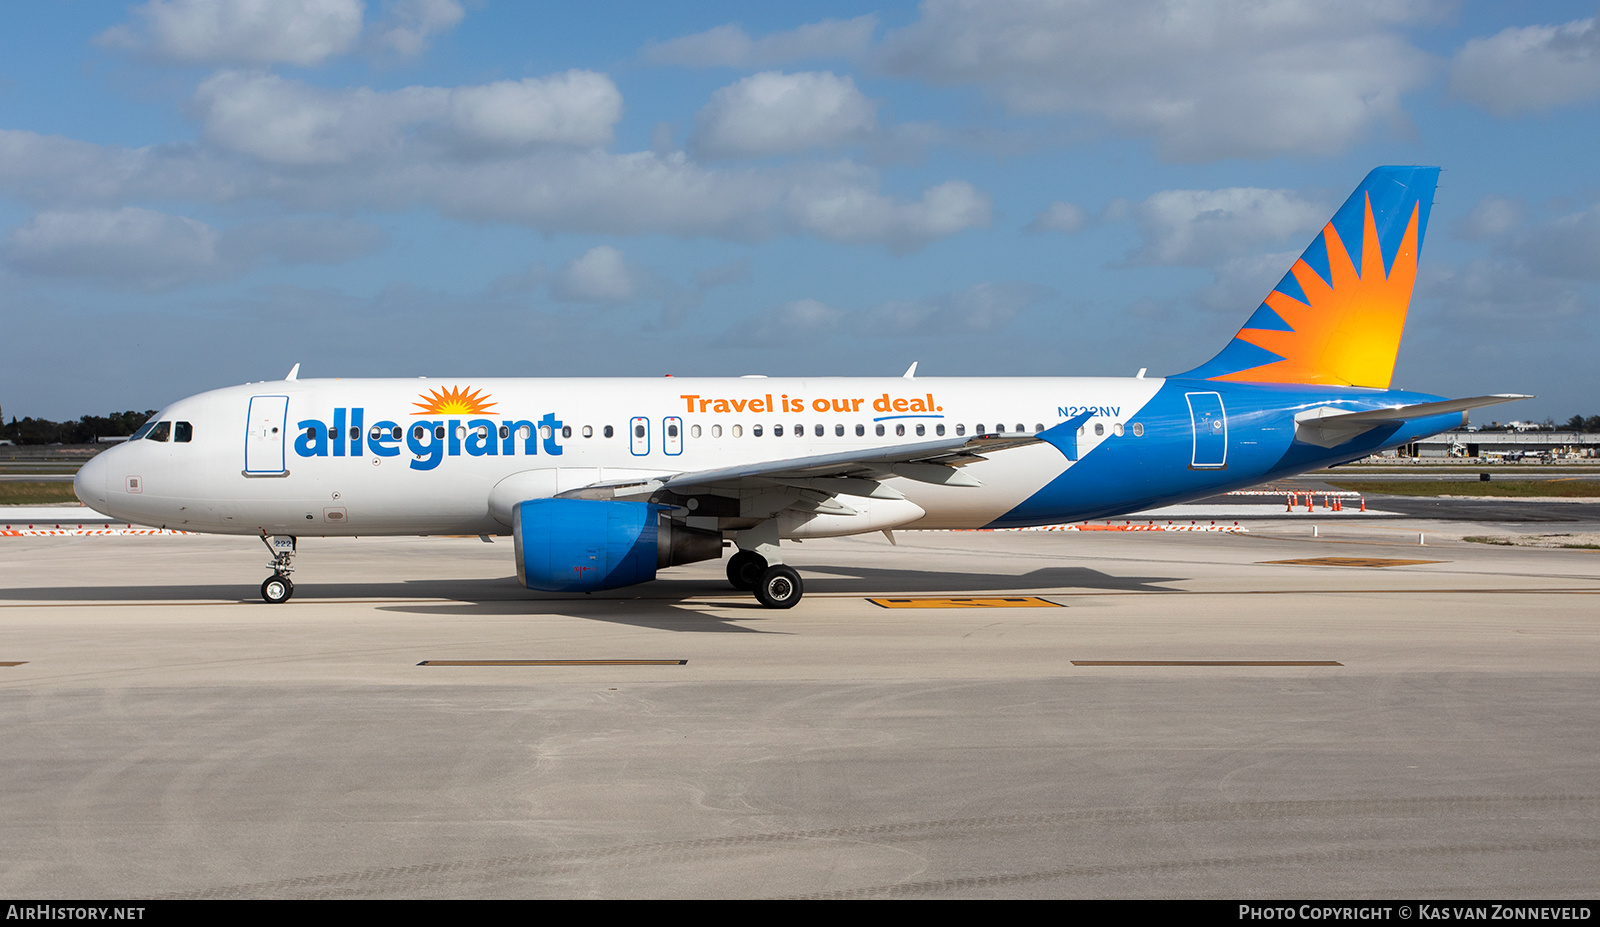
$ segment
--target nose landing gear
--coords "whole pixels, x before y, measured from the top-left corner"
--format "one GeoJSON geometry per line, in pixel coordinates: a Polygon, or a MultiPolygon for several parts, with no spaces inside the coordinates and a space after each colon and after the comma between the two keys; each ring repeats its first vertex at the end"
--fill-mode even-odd
{"type": "Polygon", "coordinates": [[[288,576],[293,570],[292,560],[296,550],[296,538],[292,536],[269,536],[263,531],[260,538],[268,548],[273,558],[267,567],[274,572],[261,586],[261,595],[263,600],[271,604],[280,604],[287,601],[293,595],[294,587],[288,576]]]}

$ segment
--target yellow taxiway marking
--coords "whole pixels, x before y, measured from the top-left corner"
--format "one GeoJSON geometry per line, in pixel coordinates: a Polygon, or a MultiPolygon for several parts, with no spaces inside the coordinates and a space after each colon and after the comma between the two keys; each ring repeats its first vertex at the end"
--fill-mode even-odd
{"type": "Polygon", "coordinates": [[[1411,559],[1395,559],[1366,557],[1356,558],[1334,557],[1322,557],[1271,561],[1262,562],[1266,564],[1282,564],[1351,567],[1383,567],[1437,563],[1446,561],[1411,559]]]}
{"type": "Polygon", "coordinates": [[[1074,660],[1070,662],[1076,666],[1185,666],[1226,667],[1242,666],[1257,667],[1334,666],[1343,666],[1341,662],[1333,661],[1189,661],[1167,660],[1117,661],[1074,660]]]}
{"type": "Polygon", "coordinates": [[[417,666],[609,666],[667,666],[686,665],[688,660],[617,659],[603,660],[427,660],[420,662],[417,666]]]}
{"type": "Polygon", "coordinates": [[[1057,603],[1035,596],[1021,597],[926,597],[904,598],[868,598],[867,601],[884,608],[992,608],[1015,607],[1066,607],[1057,603]]]}
{"type": "Polygon", "coordinates": [[[0,661],[0,666],[7,667],[24,665],[29,661],[0,661]]]}

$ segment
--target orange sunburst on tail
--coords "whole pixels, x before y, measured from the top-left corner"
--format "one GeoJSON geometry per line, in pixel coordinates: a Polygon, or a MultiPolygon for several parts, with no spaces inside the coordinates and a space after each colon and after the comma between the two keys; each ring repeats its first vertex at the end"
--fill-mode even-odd
{"type": "Polygon", "coordinates": [[[469,388],[452,387],[447,390],[434,389],[419,396],[424,401],[413,403],[421,410],[410,414],[417,415],[460,415],[486,413],[492,413],[496,403],[488,401],[488,393],[469,388]]]}
{"type": "Polygon", "coordinates": [[[1365,205],[1365,226],[1361,249],[1361,266],[1358,272],[1332,222],[1323,230],[1332,280],[1327,283],[1301,259],[1290,270],[1306,296],[1306,303],[1276,290],[1265,301],[1294,331],[1245,329],[1237,337],[1282,357],[1281,361],[1214,379],[1364,386],[1388,389],[1416,275],[1417,255],[1418,209],[1415,205],[1392,267],[1387,275],[1369,198],[1365,205]]]}
{"type": "Polygon", "coordinates": [[[1216,380],[1389,388],[1417,272],[1417,263],[1439,170],[1431,167],[1381,167],[1372,171],[1228,345],[1210,362],[1179,376],[1216,380]]]}

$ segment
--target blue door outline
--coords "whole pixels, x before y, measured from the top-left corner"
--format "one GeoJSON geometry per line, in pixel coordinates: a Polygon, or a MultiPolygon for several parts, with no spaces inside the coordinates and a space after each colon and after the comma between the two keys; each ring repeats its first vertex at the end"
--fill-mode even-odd
{"type": "Polygon", "coordinates": [[[683,423],[680,417],[675,416],[663,418],[663,449],[665,454],[669,456],[681,455],[683,447],[683,423]]]}
{"type": "Polygon", "coordinates": [[[279,476],[286,474],[286,422],[289,397],[281,395],[251,396],[248,412],[244,474],[248,476],[279,476]]]}
{"type": "Polygon", "coordinates": [[[634,456],[647,456],[650,450],[650,423],[647,417],[632,417],[629,426],[630,450],[634,456]]]}
{"type": "Polygon", "coordinates": [[[1226,467],[1227,447],[1227,426],[1225,409],[1219,392],[1194,392],[1185,394],[1190,411],[1193,437],[1193,448],[1190,469],[1222,469],[1226,467]]]}

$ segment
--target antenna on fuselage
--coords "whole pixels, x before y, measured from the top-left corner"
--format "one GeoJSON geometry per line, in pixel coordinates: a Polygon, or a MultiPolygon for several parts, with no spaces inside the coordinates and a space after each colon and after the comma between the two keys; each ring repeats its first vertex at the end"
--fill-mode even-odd
{"type": "Polygon", "coordinates": [[[298,374],[300,367],[300,363],[295,363],[284,379],[287,381],[293,381],[297,380],[298,374]]]}
{"type": "Polygon", "coordinates": [[[918,363],[914,361],[903,375],[903,378],[913,380],[918,363]]]}

